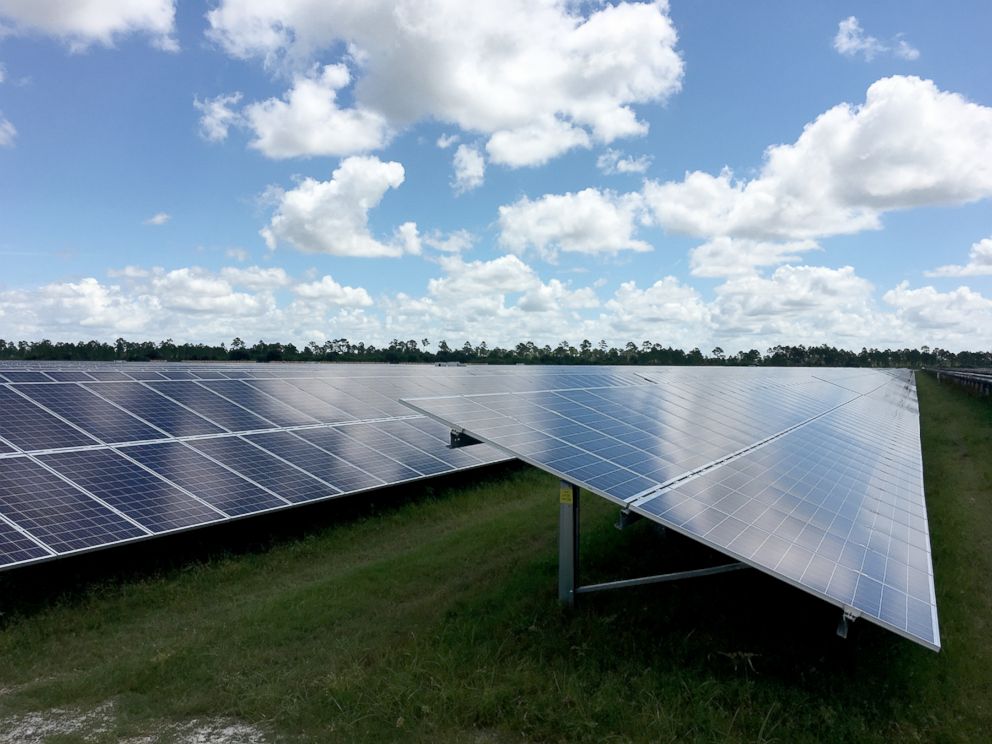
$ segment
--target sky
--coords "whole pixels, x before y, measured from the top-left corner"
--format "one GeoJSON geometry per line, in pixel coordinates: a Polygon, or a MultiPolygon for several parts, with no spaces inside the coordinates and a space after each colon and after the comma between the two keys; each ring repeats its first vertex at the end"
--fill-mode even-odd
{"type": "Polygon", "coordinates": [[[763,350],[781,344],[988,350],[992,342],[992,3],[864,2],[673,0],[669,3],[428,0],[210,0],[0,0],[0,339],[69,340],[281,341],[302,344],[341,338],[381,345],[393,339],[497,345],[648,341],[689,349],[763,350]]]}

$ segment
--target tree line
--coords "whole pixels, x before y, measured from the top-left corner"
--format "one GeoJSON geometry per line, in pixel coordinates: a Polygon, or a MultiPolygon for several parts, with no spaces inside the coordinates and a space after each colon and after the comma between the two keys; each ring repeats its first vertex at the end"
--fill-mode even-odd
{"type": "Polygon", "coordinates": [[[992,351],[969,351],[955,352],[924,346],[918,349],[888,349],[866,348],[856,351],[827,346],[774,346],[762,352],[756,349],[729,354],[718,346],[706,354],[696,348],[687,351],[649,341],[638,344],[631,341],[620,347],[584,340],[577,347],[563,340],[556,346],[522,342],[511,348],[489,347],[484,341],[475,347],[467,341],[461,347],[451,347],[444,339],[433,345],[429,339],[394,340],[382,347],[341,338],[320,343],[313,341],[304,346],[260,341],[250,346],[239,338],[217,345],[184,343],[178,344],[171,339],[160,341],[129,341],[119,337],[113,344],[94,340],[77,342],[27,341],[0,341],[0,360],[130,361],[348,362],[423,363],[449,362],[503,364],[600,364],[776,366],[879,367],[992,367],[992,351]]]}

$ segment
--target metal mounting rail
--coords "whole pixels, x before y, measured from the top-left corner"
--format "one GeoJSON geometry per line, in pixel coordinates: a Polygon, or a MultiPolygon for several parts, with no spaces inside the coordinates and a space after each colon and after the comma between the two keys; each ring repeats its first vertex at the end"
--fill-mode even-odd
{"type": "Polygon", "coordinates": [[[574,484],[561,480],[559,490],[559,601],[569,607],[574,606],[577,595],[680,580],[720,574],[750,567],[743,563],[735,562],[709,567],[636,578],[585,585],[579,585],[579,540],[580,488],[574,484]]]}

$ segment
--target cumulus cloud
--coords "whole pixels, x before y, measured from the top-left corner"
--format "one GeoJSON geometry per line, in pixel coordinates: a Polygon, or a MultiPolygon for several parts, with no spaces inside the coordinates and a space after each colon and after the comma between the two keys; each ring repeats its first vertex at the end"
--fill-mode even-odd
{"type": "Polygon", "coordinates": [[[373,304],[371,297],[365,289],[342,285],[338,283],[329,275],[324,275],[319,281],[298,284],[294,286],[293,290],[298,297],[314,300],[319,300],[332,305],[355,307],[367,307],[373,304]]]}
{"type": "Polygon", "coordinates": [[[992,108],[970,102],[956,93],[940,91],[932,81],[896,75],[871,84],[863,105],[838,104],[807,125],[796,143],[768,147],[759,176],[751,180],[737,180],[728,168],[716,176],[699,171],[687,173],[681,182],[647,182],[643,194],[660,222],[669,230],[706,237],[726,236],[765,240],[800,240],[880,228],[880,215],[885,211],[922,206],[963,204],[992,196],[992,108]]]}
{"type": "Polygon", "coordinates": [[[960,287],[950,292],[940,292],[931,286],[912,289],[905,281],[883,294],[883,300],[894,309],[899,321],[908,329],[910,337],[922,339],[924,343],[950,348],[987,348],[992,342],[992,300],[966,287],[960,287]]]}
{"type": "Polygon", "coordinates": [[[459,229],[450,233],[444,234],[436,230],[429,233],[423,237],[423,243],[436,250],[447,253],[461,253],[471,248],[475,241],[475,236],[467,230],[459,229]]]}
{"type": "Polygon", "coordinates": [[[771,266],[800,260],[800,254],[820,248],[813,240],[795,241],[781,243],[729,238],[724,236],[715,238],[691,250],[690,255],[691,273],[696,276],[705,277],[728,277],[755,273],[758,267],[771,266]]]}
{"type": "Polygon", "coordinates": [[[377,149],[385,145],[389,137],[385,117],[364,107],[342,108],[337,105],[337,92],[350,83],[350,73],[344,64],[326,66],[295,78],[291,89],[281,98],[272,98],[246,106],[241,113],[245,122],[255,135],[250,145],[268,157],[276,159],[306,156],[343,156],[377,149]]]}
{"type": "MultiPolygon", "coordinates": [[[[355,3],[337,0],[314,4],[308,0],[286,0],[278,4],[260,0],[223,0],[208,13],[209,36],[234,57],[259,59],[272,69],[306,70],[323,54],[345,51],[340,59],[361,74],[353,88],[354,110],[325,105],[323,114],[335,118],[347,111],[381,115],[394,128],[429,118],[491,137],[486,145],[491,161],[516,167],[542,163],[571,148],[645,134],[648,125],[637,118],[633,105],[663,102],[680,89],[684,69],[666,2],[586,5],[576,3],[515,0],[493,4],[464,3],[457,0],[402,0],[397,3],[355,3]]],[[[312,139],[301,139],[291,151],[297,154],[314,154],[321,146],[312,139]]],[[[336,80],[308,99],[330,99],[339,88],[336,80]]],[[[272,119],[272,128],[293,126],[291,116],[272,119]]]]}
{"type": "Polygon", "coordinates": [[[457,195],[479,187],[484,182],[485,172],[485,161],[478,149],[465,145],[459,145],[455,152],[453,163],[454,173],[452,186],[457,195]]]}
{"type": "Polygon", "coordinates": [[[651,245],[635,237],[637,225],[645,220],[643,201],[639,194],[619,195],[613,192],[590,188],[579,192],[557,195],[549,194],[532,201],[525,196],[513,204],[501,206],[499,210],[500,244],[514,253],[520,254],[532,249],[546,259],[554,260],[559,251],[592,254],[615,254],[623,250],[650,251],[651,245]]]}
{"type": "Polygon", "coordinates": [[[15,126],[0,112],[0,147],[9,147],[13,146],[17,133],[15,126]]]}
{"type": "Polygon", "coordinates": [[[903,59],[912,61],[920,57],[920,52],[899,35],[894,39],[895,46],[884,43],[875,37],[866,34],[855,16],[851,16],[839,22],[837,33],[834,38],[833,44],[836,51],[844,56],[853,57],[862,56],[867,62],[882,54],[890,53],[903,59]]]}
{"type": "Polygon", "coordinates": [[[203,138],[211,142],[219,142],[226,139],[231,126],[243,124],[243,119],[239,111],[234,108],[242,99],[243,95],[239,91],[229,94],[223,94],[206,100],[194,99],[194,106],[201,114],[200,123],[200,133],[203,138]]]}
{"type": "Polygon", "coordinates": [[[38,286],[0,291],[0,313],[6,334],[22,338],[80,339],[87,338],[114,339],[122,335],[139,338],[160,338],[215,343],[237,336],[299,342],[324,339],[327,327],[354,338],[377,335],[381,325],[364,314],[372,299],[364,288],[340,286],[328,275],[318,282],[297,283],[281,268],[224,268],[216,272],[193,266],[173,269],[129,267],[112,273],[121,281],[105,283],[93,277],[38,286]],[[289,292],[288,301],[279,294],[289,292]]]}
{"type": "Polygon", "coordinates": [[[94,44],[112,46],[118,37],[132,33],[143,33],[150,36],[154,45],[166,51],[178,51],[179,47],[174,35],[175,4],[172,0],[51,0],[0,0],[0,20],[18,33],[39,33],[60,39],[74,51],[82,51],[94,44]]]}
{"type": "Polygon", "coordinates": [[[440,149],[446,149],[459,141],[460,137],[455,134],[441,134],[436,141],[436,146],[440,149]]]}
{"type": "Polygon", "coordinates": [[[610,148],[598,156],[596,163],[598,169],[606,175],[623,174],[644,174],[650,166],[652,161],[651,156],[643,155],[635,157],[627,156],[621,151],[610,148]]]}
{"type": "Polygon", "coordinates": [[[160,226],[165,224],[170,221],[171,215],[165,212],[159,212],[144,220],[143,224],[153,226],[160,226]]]}
{"type": "Polygon", "coordinates": [[[992,275],[992,238],[985,238],[973,244],[970,249],[968,263],[963,265],[945,265],[924,273],[929,277],[958,277],[992,275]]]}
{"type": "Polygon", "coordinates": [[[420,253],[421,247],[416,225],[410,221],[400,225],[390,240],[382,242],[371,235],[368,225],[368,211],[377,206],[387,191],[402,184],[405,176],[403,166],[397,162],[384,162],[374,157],[353,156],[342,161],[327,182],[309,178],[304,179],[292,190],[275,192],[275,212],[268,225],[260,232],[271,250],[280,242],[287,242],[301,251],[354,257],[394,257],[409,253],[420,253]]]}
{"type": "Polygon", "coordinates": [[[249,256],[248,251],[243,248],[237,247],[226,248],[224,252],[226,257],[234,259],[241,262],[247,261],[249,256]]]}
{"type": "Polygon", "coordinates": [[[600,317],[611,330],[610,338],[622,337],[656,340],[668,344],[687,347],[695,346],[701,338],[709,337],[711,311],[696,289],[681,282],[673,276],[667,276],[640,290],[635,281],[623,282],[606,305],[609,314],[600,317]]]}

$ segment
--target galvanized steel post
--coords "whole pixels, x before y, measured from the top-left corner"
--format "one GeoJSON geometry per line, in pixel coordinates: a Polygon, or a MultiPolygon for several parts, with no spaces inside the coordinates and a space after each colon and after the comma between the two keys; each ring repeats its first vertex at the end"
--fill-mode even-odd
{"type": "Polygon", "coordinates": [[[574,606],[578,577],[579,555],[579,487],[562,479],[559,490],[559,601],[570,607],[574,606]]]}

